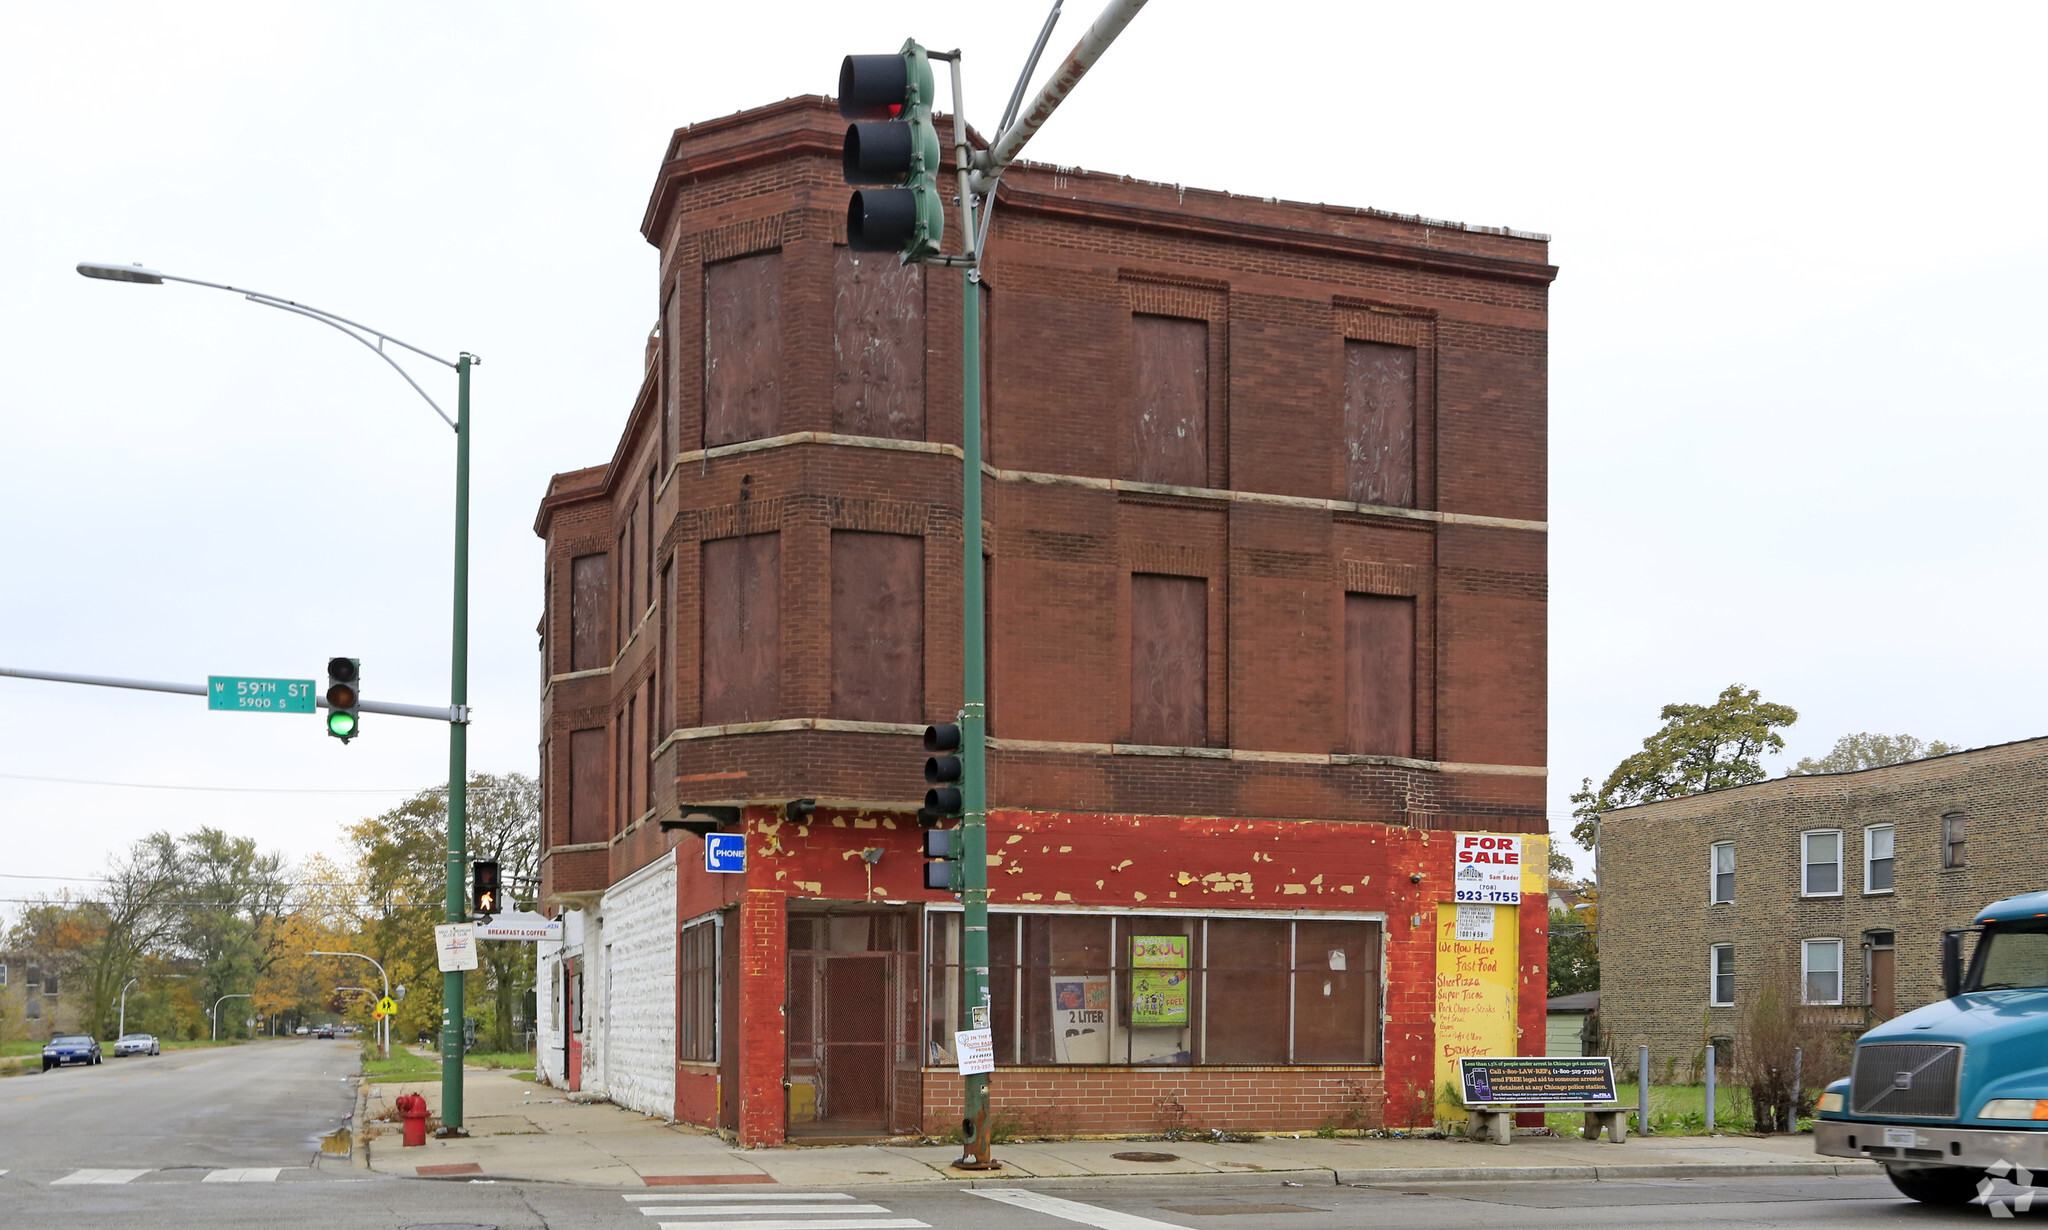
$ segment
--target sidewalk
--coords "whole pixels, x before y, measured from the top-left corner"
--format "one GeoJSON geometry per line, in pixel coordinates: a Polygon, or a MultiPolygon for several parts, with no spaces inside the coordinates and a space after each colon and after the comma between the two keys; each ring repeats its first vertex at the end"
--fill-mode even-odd
{"type": "Polygon", "coordinates": [[[358,1120],[371,1135],[363,1147],[369,1169],[388,1175],[549,1181],[619,1187],[744,1184],[834,1187],[951,1181],[965,1185],[1009,1185],[1021,1180],[1077,1181],[1152,1176],[1220,1183],[1372,1184],[1515,1179],[1619,1180],[1637,1178],[1878,1175],[1876,1164],[1815,1156],[1811,1137],[1632,1137],[1625,1145],[1565,1138],[1519,1137],[1507,1147],[1453,1140],[1269,1138],[1247,1143],[1086,1140],[996,1146],[1001,1173],[955,1171],[958,1145],[866,1145],[741,1149],[715,1135],[570,1095],[499,1072],[471,1069],[465,1076],[465,1120],[472,1137],[403,1148],[397,1123],[370,1123],[400,1092],[421,1092],[438,1114],[439,1082],[367,1085],[368,1114],[358,1120]],[[1133,1160],[1118,1154],[1164,1155],[1172,1160],[1133,1160]]]}

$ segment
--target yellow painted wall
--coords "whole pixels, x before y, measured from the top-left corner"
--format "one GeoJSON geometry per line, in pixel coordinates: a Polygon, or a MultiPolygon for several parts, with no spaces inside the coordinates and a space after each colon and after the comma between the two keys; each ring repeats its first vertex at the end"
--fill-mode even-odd
{"type": "MultiPolygon", "coordinates": [[[[1462,1122],[1466,1115],[1455,1092],[1446,1100],[1445,1089],[1456,1091],[1459,1080],[1457,1058],[1464,1056],[1510,1056],[1518,1053],[1516,1022],[1519,923],[1517,906],[1485,906],[1495,912],[1493,941],[1462,941],[1456,940],[1457,904],[1440,904],[1437,908],[1436,956],[1435,1073],[1438,1121],[1462,1122]]],[[[1534,908],[1543,908],[1539,897],[1534,908]]]]}

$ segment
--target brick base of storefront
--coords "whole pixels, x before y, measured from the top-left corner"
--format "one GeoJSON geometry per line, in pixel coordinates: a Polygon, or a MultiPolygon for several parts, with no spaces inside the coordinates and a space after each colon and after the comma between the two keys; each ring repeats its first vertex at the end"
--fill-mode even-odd
{"type": "MultiPolygon", "coordinates": [[[[1312,1131],[1320,1127],[1347,1129],[1388,1127],[1382,1067],[1299,1067],[1111,1068],[1065,1066],[1001,1068],[991,1077],[991,1096],[999,1127],[1018,1137],[1227,1131],[1312,1131]]],[[[953,1068],[932,1068],[924,1072],[924,1132],[941,1138],[960,1127],[962,1082],[953,1068]]]]}

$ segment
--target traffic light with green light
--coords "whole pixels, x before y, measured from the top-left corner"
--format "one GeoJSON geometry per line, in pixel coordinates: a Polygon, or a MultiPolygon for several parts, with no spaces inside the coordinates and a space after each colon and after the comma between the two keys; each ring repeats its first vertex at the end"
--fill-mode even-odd
{"type": "Polygon", "coordinates": [[[346,743],[359,733],[359,659],[334,656],[327,665],[328,682],[325,694],[328,710],[326,724],[328,733],[346,743]]]}
{"type": "Polygon", "coordinates": [[[934,76],[924,48],[908,39],[898,55],[848,55],[843,60],[838,89],[841,117],[853,121],[844,136],[843,161],[846,183],[859,186],[849,201],[847,219],[849,247],[855,251],[894,252],[906,263],[938,254],[943,243],[945,199],[938,185],[942,149],[933,120],[934,76]]]}

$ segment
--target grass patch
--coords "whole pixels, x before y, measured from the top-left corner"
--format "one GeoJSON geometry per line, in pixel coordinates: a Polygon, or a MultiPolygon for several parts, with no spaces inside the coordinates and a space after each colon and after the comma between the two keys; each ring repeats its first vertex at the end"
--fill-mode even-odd
{"type": "Polygon", "coordinates": [[[44,1043],[40,1041],[30,1040],[14,1040],[0,1042],[0,1057],[39,1056],[44,1043]]]}
{"type": "MultiPolygon", "coordinates": [[[[1654,1135],[1702,1135],[1706,1133],[1704,1085],[1653,1085],[1649,1089],[1649,1121],[1654,1135]]],[[[1746,1086],[1720,1083],[1716,1086],[1715,1132],[1742,1134],[1754,1132],[1749,1093],[1746,1086]]],[[[1554,1130],[1576,1132],[1583,1126],[1583,1115],[1574,1113],[1559,1113],[1546,1116],[1546,1124],[1554,1130]]],[[[1632,1110],[1639,1105],[1637,1085],[1631,1084],[1617,1084],[1618,1102],[1632,1110]]],[[[1638,1130],[1631,1120],[1631,1131],[1638,1130]]]]}
{"type": "Polygon", "coordinates": [[[529,1051],[515,1052],[487,1052],[477,1051],[465,1054],[464,1061],[466,1066],[494,1069],[529,1069],[535,1066],[536,1058],[534,1053],[529,1051]]]}
{"type": "Polygon", "coordinates": [[[364,1075],[371,1080],[415,1080],[438,1075],[441,1069],[438,1058],[419,1055],[403,1048],[396,1048],[389,1059],[377,1057],[375,1051],[367,1049],[362,1063],[364,1075]]]}
{"type": "Polygon", "coordinates": [[[513,1079],[528,1082],[537,1082],[537,1071],[529,1069],[508,1072],[508,1075],[513,1079]]]}

